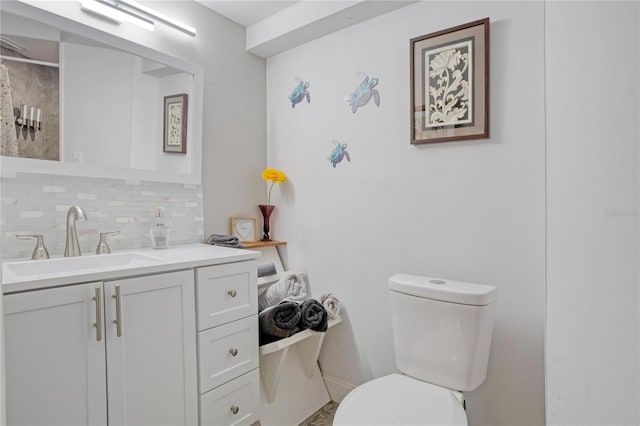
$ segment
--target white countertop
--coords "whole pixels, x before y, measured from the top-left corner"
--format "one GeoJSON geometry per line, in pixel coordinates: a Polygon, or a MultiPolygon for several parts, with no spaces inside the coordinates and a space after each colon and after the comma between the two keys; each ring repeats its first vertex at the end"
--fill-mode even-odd
{"type": "MultiPolygon", "coordinates": [[[[63,262],[63,258],[54,258],[46,260],[3,261],[2,282],[2,290],[4,294],[94,281],[99,281],[185,269],[255,259],[261,256],[260,252],[256,251],[203,244],[189,244],[159,250],[147,249],[120,251],[114,251],[113,254],[136,253],[153,260],[149,262],[134,262],[124,265],[119,265],[96,268],[86,268],[61,272],[53,272],[39,273],[37,262],[63,262]],[[22,276],[13,273],[7,264],[28,269],[33,265],[34,272],[22,276]]],[[[92,257],[101,256],[110,256],[110,253],[101,255],[87,255],[92,257]]]]}

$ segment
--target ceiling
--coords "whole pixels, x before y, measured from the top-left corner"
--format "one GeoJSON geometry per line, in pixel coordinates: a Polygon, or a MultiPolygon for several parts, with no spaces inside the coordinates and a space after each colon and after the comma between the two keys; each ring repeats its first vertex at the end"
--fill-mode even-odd
{"type": "Polygon", "coordinates": [[[416,0],[255,0],[194,0],[245,27],[246,31],[246,50],[261,57],[266,58],[336,31],[416,2],[416,0]]]}
{"type": "Polygon", "coordinates": [[[297,0],[281,0],[277,1],[269,0],[195,0],[198,2],[245,27],[248,27],[285,9],[297,3],[297,0]]]}
{"type": "Polygon", "coordinates": [[[2,54],[7,56],[14,57],[23,58],[55,64],[59,64],[59,49],[58,42],[37,39],[26,37],[1,35],[0,38],[0,45],[3,49],[2,54]]]}

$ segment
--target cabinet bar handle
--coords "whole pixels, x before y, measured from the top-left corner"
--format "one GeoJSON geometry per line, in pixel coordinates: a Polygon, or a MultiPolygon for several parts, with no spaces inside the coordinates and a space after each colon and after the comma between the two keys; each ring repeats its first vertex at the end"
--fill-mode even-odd
{"type": "Polygon", "coordinates": [[[95,297],[92,299],[95,301],[96,321],[93,325],[96,329],[96,339],[99,343],[102,339],[102,307],[101,294],[102,292],[100,287],[95,287],[95,297]]]}
{"type": "Polygon", "coordinates": [[[239,407],[235,406],[232,406],[231,405],[230,410],[235,416],[239,411],[239,407]]]}
{"type": "Polygon", "coordinates": [[[238,349],[236,348],[230,348],[229,351],[230,354],[235,357],[238,353],[238,349]]]}
{"type": "Polygon", "coordinates": [[[228,290],[227,294],[232,297],[236,297],[237,293],[238,292],[234,289],[230,290],[228,290]]]}
{"type": "Polygon", "coordinates": [[[115,289],[115,295],[111,296],[115,299],[116,311],[116,318],[113,322],[117,327],[117,337],[122,337],[122,329],[121,306],[121,295],[120,286],[116,284],[115,289]]]}

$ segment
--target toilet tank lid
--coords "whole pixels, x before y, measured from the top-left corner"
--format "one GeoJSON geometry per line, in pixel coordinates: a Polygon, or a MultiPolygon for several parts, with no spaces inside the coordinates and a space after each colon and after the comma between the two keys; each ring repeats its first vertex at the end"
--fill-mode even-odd
{"type": "Polygon", "coordinates": [[[401,293],[424,298],[454,303],[478,306],[483,306],[495,302],[497,295],[497,289],[493,286],[481,284],[464,282],[437,278],[397,273],[390,277],[389,282],[389,289],[401,293]]]}

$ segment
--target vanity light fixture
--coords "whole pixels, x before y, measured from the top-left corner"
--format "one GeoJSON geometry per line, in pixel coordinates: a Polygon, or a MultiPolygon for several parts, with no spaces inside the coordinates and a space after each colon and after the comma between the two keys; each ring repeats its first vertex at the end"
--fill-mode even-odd
{"type": "Polygon", "coordinates": [[[154,10],[133,0],[81,0],[82,4],[82,10],[101,16],[118,24],[125,20],[135,19],[140,22],[135,23],[143,22],[149,25],[153,28],[155,21],[159,21],[173,28],[183,32],[193,37],[196,37],[196,29],[192,27],[154,10]]]}
{"type": "MultiPolygon", "coordinates": [[[[141,14],[158,20],[164,23],[193,37],[196,37],[196,29],[190,26],[180,22],[166,15],[160,13],[133,0],[113,0],[117,7],[124,12],[140,18],[142,18],[141,14]]],[[[110,0],[99,0],[104,2],[110,0]]]]}
{"type": "Polygon", "coordinates": [[[80,0],[81,6],[81,10],[85,12],[96,16],[118,25],[126,21],[137,25],[147,30],[152,31],[154,30],[154,21],[138,16],[125,13],[114,6],[110,3],[99,0],[80,0]]]}
{"type": "Polygon", "coordinates": [[[100,4],[93,0],[80,0],[81,10],[85,12],[99,17],[109,21],[115,24],[121,24],[124,20],[121,14],[116,12],[109,9],[105,6],[100,4]]]}

